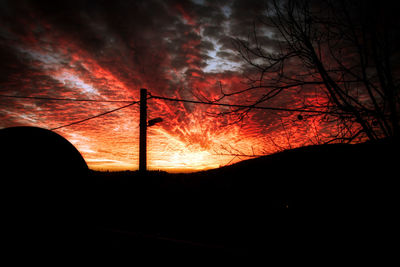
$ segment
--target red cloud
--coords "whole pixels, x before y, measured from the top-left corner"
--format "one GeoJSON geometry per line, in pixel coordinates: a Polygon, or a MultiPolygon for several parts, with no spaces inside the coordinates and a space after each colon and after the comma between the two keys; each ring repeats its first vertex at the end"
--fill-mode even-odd
{"type": "MultiPolygon", "coordinates": [[[[67,26],[51,17],[42,17],[32,9],[24,20],[22,15],[13,22],[25,29],[21,31],[12,27],[6,28],[9,36],[2,44],[13,57],[9,65],[5,66],[10,74],[0,82],[4,93],[17,95],[108,100],[138,100],[140,87],[148,88],[150,93],[174,98],[218,100],[222,92],[231,93],[245,88],[243,73],[234,70],[209,73],[204,70],[207,65],[206,53],[214,49],[212,43],[202,47],[204,36],[200,36],[201,18],[195,16],[194,11],[178,4],[171,8],[179,13],[184,21],[163,9],[146,11],[143,15],[135,13],[141,20],[130,17],[117,16],[109,18],[103,13],[91,16],[71,15],[67,26]],[[156,11],[159,16],[151,20],[146,16],[156,11]],[[84,28],[73,28],[73,24],[84,28]],[[136,25],[145,19],[146,23],[136,25]]],[[[240,157],[232,161],[230,154],[257,154],[270,153],[288,145],[296,146],[311,142],[324,133],[324,126],[319,124],[318,120],[298,121],[295,114],[282,114],[286,119],[280,122],[277,112],[263,111],[248,113],[240,123],[233,124],[238,116],[221,116],[217,114],[228,112],[231,108],[180,103],[151,99],[149,103],[149,118],[162,117],[165,121],[149,129],[149,166],[154,169],[179,170],[194,170],[212,168],[244,159],[240,157]]],[[[136,169],[138,165],[139,106],[133,106],[114,113],[58,130],[79,149],[91,168],[102,169],[136,169]]],[[[35,100],[30,101],[1,99],[1,127],[5,127],[25,124],[51,128],[77,121],[117,108],[125,104],[67,102],[35,100]]],[[[221,103],[250,104],[264,92],[255,90],[245,95],[234,95],[223,99],[221,103]]],[[[302,105],[301,99],[292,94],[284,96],[294,105],[302,105]]],[[[307,104],[325,101],[324,97],[310,95],[307,104]]]]}

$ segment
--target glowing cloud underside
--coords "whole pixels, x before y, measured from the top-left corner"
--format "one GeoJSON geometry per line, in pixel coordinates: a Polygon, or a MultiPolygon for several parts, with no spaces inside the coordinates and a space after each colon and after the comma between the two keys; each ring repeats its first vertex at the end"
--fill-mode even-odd
{"type": "MultiPolygon", "coordinates": [[[[77,12],[73,14],[65,14],[62,21],[47,13],[47,7],[20,7],[21,15],[8,18],[13,20],[14,24],[7,23],[0,27],[1,46],[9,52],[7,77],[0,82],[2,94],[60,98],[107,100],[139,100],[139,88],[147,88],[152,94],[176,98],[193,99],[200,96],[212,100],[218,98],[222,86],[226,92],[243,89],[243,64],[226,38],[238,27],[234,17],[240,9],[230,5],[218,5],[209,12],[205,12],[205,1],[193,1],[191,9],[184,5],[168,6],[161,0],[155,8],[131,3],[126,7],[111,6],[118,9],[115,17],[96,5],[88,14],[65,8],[66,12],[77,12]],[[44,9],[44,13],[34,12],[44,9]],[[21,29],[12,25],[22,25],[21,29]]],[[[297,114],[283,114],[267,111],[252,111],[238,123],[233,123],[237,117],[216,115],[230,108],[180,103],[149,99],[148,119],[160,117],[165,121],[150,128],[148,132],[148,165],[150,169],[159,169],[171,171],[192,171],[215,168],[242,160],[254,155],[268,154],[283,148],[293,147],[313,142],[316,136],[321,137],[325,134],[323,126],[318,124],[318,120],[296,121],[297,114]],[[281,115],[285,116],[282,122],[281,115]]],[[[56,131],[70,141],[82,154],[90,168],[104,170],[133,170],[138,168],[139,140],[139,106],[135,105],[110,114],[72,126],[61,128],[56,131]]],[[[50,129],[84,119],[123,106],[127,103],[81,102],[7,99],[0,99],[1,111],[1,127],[31,125],[50,129]]],[[[255,91],[248,95],[230,98],[223,103],[247,104],[261,94],[255,91]]],[[[296,103],[296,98],[291,98],[292,103],[296,103]]],[[[56,12],[64,12],[62,8],[56,12]]]]}

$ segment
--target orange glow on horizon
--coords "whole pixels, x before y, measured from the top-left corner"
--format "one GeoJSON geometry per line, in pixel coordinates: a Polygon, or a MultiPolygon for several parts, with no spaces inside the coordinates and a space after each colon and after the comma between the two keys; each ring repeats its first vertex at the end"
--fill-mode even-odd
{"type": "MultiPolygon", "coordinates": [[[[267,155],[283,149],[287,149],[304,145],[304,140],[308,139],[307,144],[319,141],[315,139],[318,134],[322,138],[324,133],[318,120],[308,122],[300,121],[294,122],[296,115],[292,114],[285,123],[277,123],[273,119],[275,115],[267,112],[263,114],[257,113],[252,113],[241,123],[229,125],[229,118],[225,116],[211,116],[207,113],[215,111],[214,107],[199,105],[186,106],[181,103],[168,103],[164,101],[150,99],[149,104],[149,118],[162,117],[164,121],[154,126],[148,128],[148,170],[162,170],[170,172],[192,172],[216,168],[251,158],[251,155],[267,155]],[[271,119],[271,124],[260,124],[259,115],[266,119],[271,119]],[[270,130],[274,134],[266,134],[270,130]]],[[[135,106],[126,110],[121,110],[115,118],[106,116],[69,128],[60,129],[58,132],[71,142],[81,152],[89,167],[94,170],[111,171],[138,170],[139,141],[138,107],[135,106]]]]}
{"type": "MultiPolygon", "coordinates": [[[[55,23],[31,11],[30,23],[21,22],[26,30],[22,33],[14,32],[14,27],[8,28],[9,46],[16,59],[6,82],[2,84],[3,94],[53,98],[138,101],[140,88],[147,88],[150,94],[174,98],[215,101],[220,98],[222,92],[229,93],[240,91],[249,86],[245,82],[249,71],[241,72],[245,62],[238,61],[237,54],[226,39],[229,35],[229,27],[236,27],[240,24],[229,25],[229,10],[226,5],[219,15],[227,16],[224,23],[209,25],[185,5],[179,4],[166,8],[162,4],[164,16],[170,12],[163,23],[153,24],[148,22],[141,24],[129,13],[126,31],[117,31],[98,17],[83,24],[89,27],[84,34],[96,33],[95,38],[80,38],[79,30],[67,33],[59,29],[55,23]]],[[[298,122],[297,115],[270,111],[251,111],[236,124],[238,117],[220,114],[231,110],[227,107],[219,107],[150,99],[148,105],[148,120],[161,117],[164,121],[148,129],[148,169],[153,170],[165,170],[171,172],[189,172],[216,168],[247,159],[254,155],[267,155],[283,149],[314,143],[332,131],[331,127],[318,122],[318,116],[298,122]]],[[[125,109],[78,124],[56,130],[79,150],[90,168],[96,170],[137,170],[139,161],[139,105],[134,105],[125,109]]],[[[121,107],[127,103],[81,102],[1,99],[1,127],[28,125],[50,129],[85,119],[121,107]]],[[[279,107],[283,106],[300,107],[305,103],[294,90],[264,105],[279,107]]],[[[243,95],[235,95],[222,99],[223,104],[252,104],[263,95],[264,91],[253,90],[243,95]]],[[[316,96],[311,89],[307,104],[311,105],[326,101],[325,96],[316,96]]],[[[144,20],[150,18],[154,11],[149,9],[149,16],[142,15],[144,20]]],[[[210,12],[210,19],[219,18],[210,12]]]]}

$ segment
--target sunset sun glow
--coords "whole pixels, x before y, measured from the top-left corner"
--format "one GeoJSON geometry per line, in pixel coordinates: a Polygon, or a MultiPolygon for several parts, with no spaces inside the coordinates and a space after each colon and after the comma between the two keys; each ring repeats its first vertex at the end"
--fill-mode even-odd
{"type": "MultiPolygon", "coordinates": [[[[103,6],[94,1],[66,1],[62,3],[27,1],[19,5],[10,1],[2,11],[0,31],[1,54],[3,69],[0,86],[2,95],[33,97],[29,99],[0,97],[1,128],[24,125],[53,129],[72,143],[81,153],[91,169],[100,170],[138,170],[139,152],[139,104],[134,105],[84,122],[66,126],[71,123],[95,116],[139,100],[139,88],[146,88],[151,95],[212,102],[221,99],[219,103],[243,105],[251,104],[264,93],[259,90],[251,90],[246,93],[220,99],[223,93],[237,92],[247,87],[246,81],[253,71],[242,59],[232,42],[233,38],[246,37],[252,30],[254,17],[259,11],[258,5],[247,6],[246,1],[108,1],[103,6]],[[96,101],[69,101],[67,99],[96,101]]],[[[242,114],[230,114],[232,107],[166,101],[161,99],[148,98],[148,119],[160,117],[164,121],[148,128],[148,169],[176,172],[211,169],[280,150],[315,143],[330,130],[329,126],[320,124],[317,115],[299,121],[298,113],[268,110],[252,110],[242,114]]],[[[269,106],[294,108],[304,106],[304,99],[298,96],[299,88],[294,88],[270,102],[269,106]]],[[[278,38],[270,29],[262,29],[264,41],[269,43],[272,51],[278,38]]],[[[316,105],[327,100],[310,89],[308,101],[316,105]]]]}

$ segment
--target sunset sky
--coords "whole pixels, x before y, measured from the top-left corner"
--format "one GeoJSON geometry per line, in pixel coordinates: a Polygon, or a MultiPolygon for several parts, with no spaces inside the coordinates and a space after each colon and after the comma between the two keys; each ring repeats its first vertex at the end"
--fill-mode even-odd
{"type": "MultiPolygon", "coordinates": [[[[252,32],[254,20],[258,15],[265,15],[263,1],[240,0],[232,1],[211,1],[203,0],[181,1],[72,0],[64,1],[0,1],[0,95],[103,100],[139,100],[139,88],[147,88],[151,94],[173,98],[197,100],[202,99],[214,100],[220,96],[221,87],[225,93],[246,89],[246,75],[251,75],[254,70],[245,64],[234,47],[232,39],[245,38],[252,32]]],[[[251,111],[240,123],[233,123],[237,117],[217,115],[230,108],[149,99],[148,119],[161,117],[164,121],[148,129],[148,168],[170,171],[193,171],[219,167],[249,158],[245,156],[235,157],[234,154],[253,155],[265,155],[279,150],[317,142],[329,130],[329,126],[321,125],[317,117],[301,120],[296,119],[299,114],[273,111],[251,111]]],[[[138,168],[139,106],[135,105],[86,122],[55,130],[80,150],[90,168],[98,170],[134,170],[138,168]]],[[[27,125],[50,129],[99,114],[127,104],[123,103],[59,101],[7,98],[0,98],[0,128],[27,125]]],[[[300,107],[302,98],[294,90],[265,105],[276,107],[300,107]]],[[[265,46],[273,52],[279,37],[273,29],[263,27],[257,32],[263,39],[265,46]]],[[[226,98],[221,103],[240,104],[244,105],[252,103],[261,92],[253,91],[248,94],[226,98]]]]}

